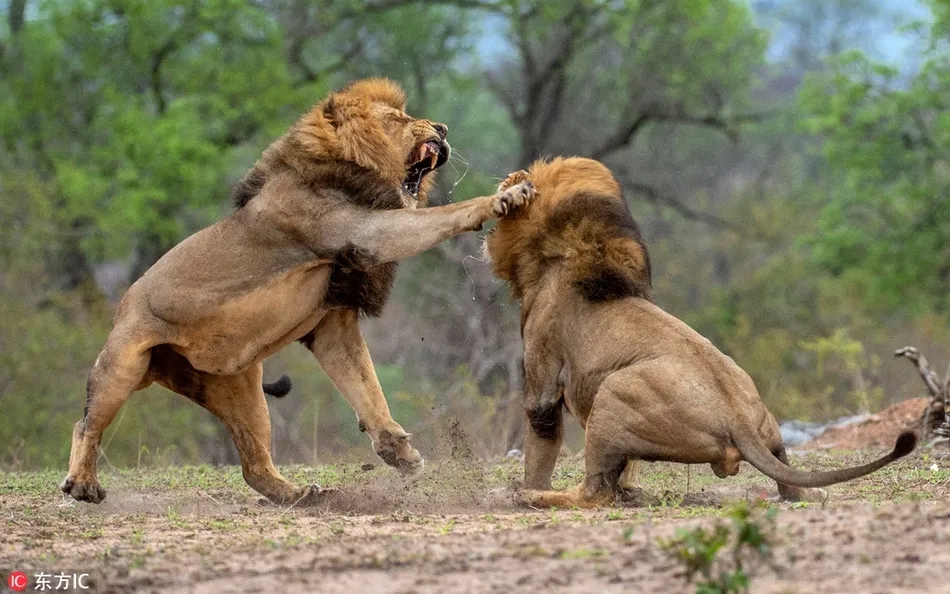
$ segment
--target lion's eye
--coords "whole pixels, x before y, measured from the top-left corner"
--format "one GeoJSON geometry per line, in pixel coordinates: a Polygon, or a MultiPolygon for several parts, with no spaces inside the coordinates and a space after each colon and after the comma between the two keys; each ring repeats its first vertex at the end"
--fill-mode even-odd
{"type": "Polygon", "coordinates": [[[396,110],[389,109],[384,112],[385,119],[391,122],[399,124],[410,124],[415,120],[406,113],[396,110]]]}

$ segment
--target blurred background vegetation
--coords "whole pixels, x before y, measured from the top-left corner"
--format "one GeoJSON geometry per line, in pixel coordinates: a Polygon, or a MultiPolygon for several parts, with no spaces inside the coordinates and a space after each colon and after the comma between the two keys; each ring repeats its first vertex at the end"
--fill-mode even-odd
{"type": "MultiPolygon", "coordinates": [[[[0,454],[0,468],[65,467],[71,426],[82,414],[85,376],[109,329],[113,308],[129,283],[183,237],[229,213],[228,191],[267,145],[323,94],[358,77],[384,75],[401,82],[410,96],[410,112],[448,122],[456,157],[442,172],[433,202],[442,203],[488,192],[506,173],[546,154],[579,154],[604,160],[622,181],[629,204],[644,230],[654,263],[656,302],[698,329],[752,374],[768,407],[779,417],[820,420],[870,410],[923,392],[918,378],[890,354],[909,342],[938,359],[950,349],[950,3],[945,0],[464,0],[448,1],[376,0],[0,0],[0,454]]],[[[436,454],[448,420],[456,417],[485,453],[498,454],[519,443],[520,344],[516,307],[480,259],[479,236],[468,234],[403,264],[395,296],[382,317],[363,324],[395,417],[414,433],[423,453],[436,454]]],[[[293,375],[293,394],[272,404],[276,461],[313,463],[373,455],[350,410],[306,351],[293,345],[266,364],[266,376],[293,375]]],[[[102,441],[105,460],[115,466],[199,461],[234,462],[234,449],[216,420],[203,410],[155,386],[131,399],[102,441]]]]}

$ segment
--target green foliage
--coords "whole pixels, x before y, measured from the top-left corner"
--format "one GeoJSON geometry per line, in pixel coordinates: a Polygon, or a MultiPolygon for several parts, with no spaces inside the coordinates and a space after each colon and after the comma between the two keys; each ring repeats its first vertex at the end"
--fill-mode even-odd
{"type": "Polygon", "coordinates": [[[0,79],[0,94],[6,98],[0,132],[15,163],[34,166],[55,185],[56,226],[78,233],[79,246],[91,263],[124,256],[137,249],[145,266],[185,235],[212,221],[226,202],[230,147],[250,138],[284,114],[280,106],[293,105],[295,95],[282,55],[280,30],[266,13],[239,0],[139,2],[88,0],[80,2],[44,2],[18,35],[9,39],[11,50],[3,68],[11,75],[0,79]]]}
{"type": "Polygon", "coordinates": [[[731,524],[718,522],[708,529],[701,526],[691,529],[678,529],[672,539],[659,541],[661,548],[669,555],[684,565],[687,581],[691,583],[696,582],[696,594],[723,594],[749,592],[752,574],[758,566],[771,561],[774,524],[777,508],[764,509],[760,506],[754,507],[743,501],[735,505],[725,513],[731,520],[731,524]]]}
{"type": "MultiPolygon", "coordinates": [[[[72,425],[82,409],[86,371],[109,329],[109,319],[124,286],[182,238],[228,212],[228,190],[276,136],[325,92],[361,76],[392,76],[407,90],[411,112],[448,123],[454,151],[432,200],[441,204],[487,193],[510,171],[543,154],[598,154],[620,176],[652,254],[657,302],[707,335],[752,375],[768,406],[779,417],[827,418],[883,405],[893,336],[919,336],[938,347],[950,341],[947,331],[948,187],[947,49],[950,9],[934,1],[932,26],[917,28],[929,44],[919,71],[880,66],[863,55],[832,52],[838,37],[856,39],[857,24],[836,32],[836,22],[858,23],[875,8],[865,0],[825,3],[811,0],[787,14],[784,31],[799,31],[792,62],[815,70],[796,108],[741,128],[732,117],[788,105],[793,94],[773,87],[788,65],[766,63],[767,38],[749,2],[697,0],[683,2],[491,0],[474,9],[458,2],[247,2],[243,0],[27,0],[22,22],[10,14],[21,2],[0,3],[0,397],[8,420],[0,430],[0,466],[63,466],[72,425]],[[719,227],[688,220],[661,205],[679,203],[678,212],[709,213],[734,225],[719,227]],[[112,267],[122,276],[109,287],[95,276],[112,267]],[[628,138],[623,134],[644,113],[653,117],[628,138]]],[[[518,316],[503,284],[492,279],[472,233],[404,263],[385,318],[365,328],[392,413],[430,452],[446,419],[459,418],[469,435],[499,442],[502,405],[518,388],[518,316]]],[[[104,439],[106,459],[116,466],[235,459],[225,429],[209,413],[156,387],[133,397],[104,439]]],[[[350,408],[308,353],[292,346],[268,363],[268,374],[288,372],[296,384],[291,397],[270,401],[276,458],[309,462],[368,449],[350,408]]],[[[914,384],[887,392],[897,399],[920,387],[914,384]]],[[[499,443],[477,445],[497,453],[499,443]]]]}
{"type": "Polygon", "coordinates": [[[817,232],[811,241],[816,261],[833,274],[862,288],[871,303],[919,314],[932,308],[947,314],[950,310],[950,292],[946,291],[950,268],[950,109],[945,99],[950,93],[950,59],[947,50],[947,15],[940,2],[934,2],[936,22],[930,28],[919,26],[929,37],[929,48],[923,53],[921,69],[909,76],[893,67],[876,63],[861,53],[848,53],[832,63],[832,71],[811,76],[800,95],[806,129],[825,138],[823,152],[832,184],[825,201],[821,204],[817,232]]]}
{"type": "MultiPolygon", "coordinates": [[[[880,361],[875,357],[868,357],[861,342],[848,337],[845,329],[838,329],[830,337],[821,337],[802,342],[801,346],[807,352],[813,353],[817,357],[816,375],[820,377],[826,375],[828,367],[838,367],[841,374],[850,375],[852,379],[852,400],[858,412],[867,414],[879,408],[883,399],[883,391],[879,388],[869,388],[865,373],[869,371],[873,374],[880,366],[880,361]]],[[[829,384],[827,390],[834,390],[834,384],[829,384]]]]}

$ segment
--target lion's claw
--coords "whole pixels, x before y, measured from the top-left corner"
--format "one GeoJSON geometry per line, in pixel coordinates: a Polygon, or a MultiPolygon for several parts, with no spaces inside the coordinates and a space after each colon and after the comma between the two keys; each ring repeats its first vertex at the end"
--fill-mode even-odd
{"type": "Polygon", "coordinates": [[[519,170],[508,174],[508,175],[499,185],[497,191],[502,192],[521,182],[527,181],[529,175],[526,170],[519,170]]]}
{"type": "Polygon", "coordinates": [[[496,196],[494,211],[497,216],[506,216],[513,213],[520,208],[528,204],[534,197],[536,193],[534,186],[531,182],[525,181],[519,183],[499,192],[496,196]]]}
{"type": "Polygon", "coordinates": [[[296,504],[302,506],[314,505],[323,501],[326,495],[336,492],[337,490],[333,488],[323,488],[316,484],[312,484],[304,487],[304,493],[297,499],[296,504]]]}

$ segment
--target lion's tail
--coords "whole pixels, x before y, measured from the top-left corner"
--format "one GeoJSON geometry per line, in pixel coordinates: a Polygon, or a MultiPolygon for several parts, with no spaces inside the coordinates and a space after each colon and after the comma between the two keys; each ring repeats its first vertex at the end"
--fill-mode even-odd
{"type": "Polygon", "coordinates": [[[892,452],[867,464],[837,470],[818,472],[805,471],[793,468],[779,460],[752,430],[739,435],[733,435],[733,439],[743,458],[760,471],[781,484],[810,488],[821,487],[854,479],[868,474],[912,452],[916,445],[917,438],[913,432],[904,432],[897,439],[892,452]]]}
{"type": "Polygon", "coordinates": [[[262,386],[265,393],[276,398],[280,398],[287,395],[292,390],[292,382],[288,375],[282,375],[279,379],[271,383],[263,383],[262,386]]]}

